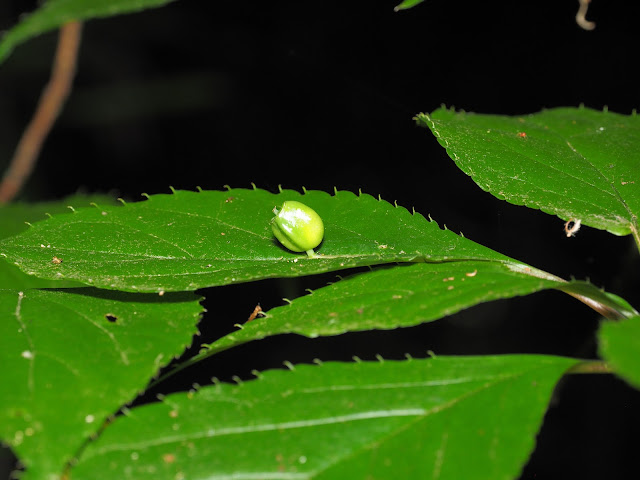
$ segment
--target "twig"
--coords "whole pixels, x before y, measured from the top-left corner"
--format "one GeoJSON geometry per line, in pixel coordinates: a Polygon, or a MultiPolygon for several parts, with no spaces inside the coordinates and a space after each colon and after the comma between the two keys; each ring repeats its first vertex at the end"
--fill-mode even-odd
{"type": "Polygon", "coordinates": [[[70,91],[76,67],[77,56],[81,37],[82,22],[72,21],[61,27],[59,38],[50,80],[43,92],[34,115],[31,121],[22,135],[10,164],[0,184],[0,203],[10,202],[20,190],[34,168],[38,156],[43,144],[57,117],[70,91]]]}
{"type": "Polygon", "coordinates": [[[596,24],[594,22],[586,20],[587,9],[588,11],[588,6],[591,0],[578,0],[580,5],[578,11],[576,15],[576,22],[579,26],[585,30],[591,30],[595,29],[596,24]]]}

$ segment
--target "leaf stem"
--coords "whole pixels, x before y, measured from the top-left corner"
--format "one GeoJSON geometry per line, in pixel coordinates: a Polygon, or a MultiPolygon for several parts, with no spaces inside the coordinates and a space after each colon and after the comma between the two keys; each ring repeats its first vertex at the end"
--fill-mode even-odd
{"type": "Polygon", "coordinates": [[[637,312],[631,306],[627,306],[615,301],[615,299],[585,283],[570,283],[563,279],[547,272],[523,264],[513,263],[507,263],[507,267],[514,271],[536,277],[555,281],[561,284],[555,288],[577,299],[604,317],[610,320],[619,320],[627,318],[631,315],[637,315],[637,312]],[[590,287],[585,290],[584,285],[590,287]]]}
{"type": "Polygon", "coordinates": [[[622,313],[618,310],[610,306],[600,302],[592,298],[564,289],[560,287],[559,289],[564,292],[580,301],[604,317],[610,320],[622,320],[628,317],[622,313]]]}
{"type": "Polygon", "coordinates": [[[577,364],[571,367],[566,373],[569,374],[600,374],[607,373],[605,374],[613,373],[613,371],[607,363],[603,361],[599,360],[595,360],[591,361],[585,361],[577,364]]]}
{"type": "Polygon", "coordinates": [[[631,226],[630,228],[638,250],[640,253],[640,233],[637,226],[636,222],[631,222],[631,226]]]}

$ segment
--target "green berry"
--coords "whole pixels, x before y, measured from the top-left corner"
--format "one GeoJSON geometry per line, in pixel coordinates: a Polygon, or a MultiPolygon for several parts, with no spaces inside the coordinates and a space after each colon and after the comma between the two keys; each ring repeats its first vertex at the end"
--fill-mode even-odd
{"type": "Polygon", "coordinates": [[[272,230],[277,239],[288,249],[295,252],[305,252],[311,257],[315,255],[313,249],[321,243],[324,235],[324,225],[322,220],[318,214],[311,208],[297,201],[285,201],[280,210],[274,209],[275,216],[271,222],[272,230]]]}

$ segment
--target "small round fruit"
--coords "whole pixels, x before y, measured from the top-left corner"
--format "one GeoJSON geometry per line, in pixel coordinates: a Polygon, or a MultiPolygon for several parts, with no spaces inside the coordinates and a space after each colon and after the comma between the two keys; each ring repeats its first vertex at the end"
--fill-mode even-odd
{"type": "Polygon", "coordinates": [[[295,252],[306,252],[310,258],[315,255],[313,249],[321,243],[324,235],[324,225],[322,220],[318,214],[311,208],[297,201],[285,201],[280,210],[274,209],[275,216],[271,222],[273,232],[277,239],[288,249],[295,252]]]}

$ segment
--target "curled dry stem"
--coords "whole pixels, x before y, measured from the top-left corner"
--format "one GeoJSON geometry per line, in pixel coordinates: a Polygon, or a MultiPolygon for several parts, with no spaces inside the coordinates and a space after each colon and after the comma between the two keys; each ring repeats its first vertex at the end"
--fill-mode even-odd
{"type": "Polygon", "coordinates": [[[579,7],[578,11],[576,15],[576,23],[582,28],[589,31],[595,29],[596,23],[586,19],[586,15],[588,10],[588,6],[591,0],[579,0],[579,7]]]}

